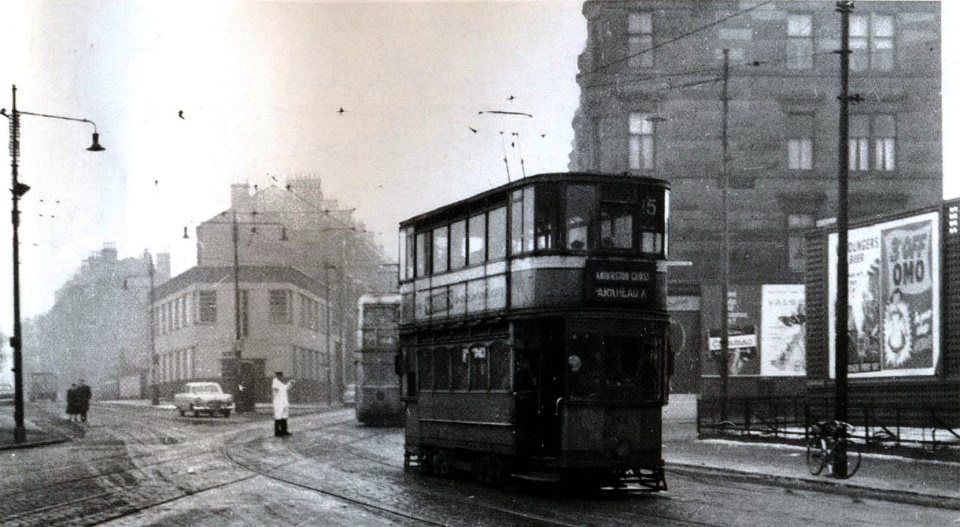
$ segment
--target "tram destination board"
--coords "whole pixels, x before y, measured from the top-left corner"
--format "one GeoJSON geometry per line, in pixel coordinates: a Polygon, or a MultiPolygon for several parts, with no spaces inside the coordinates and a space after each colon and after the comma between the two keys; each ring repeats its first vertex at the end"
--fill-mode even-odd
{"type": "Polygon", "coordinates": [[[666,284],[665,273],[657,271],[657,266],[655,262],[589,261],[585,265],[585,303],[595,305],[652,309],[666,309],[666,284]]]}

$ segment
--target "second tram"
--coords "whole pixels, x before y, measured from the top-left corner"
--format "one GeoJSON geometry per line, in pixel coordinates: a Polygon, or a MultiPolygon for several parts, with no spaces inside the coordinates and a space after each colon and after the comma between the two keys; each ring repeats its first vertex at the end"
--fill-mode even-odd
{"type": "Polygon", "coordinates": [[[443,476],[465,471],[492,485],[508,477],[602,487],[639,487],[666,490],[662,457],[662,408],[667,402],[671,358],[668,344],[669,320],[666,307],[667,231],[669,184],[659,179],[592,173],[563,173],[531,176],[410,219],[400,224],[400,290],[402,299],[400,333],[402,388],[406,406],[405,467],[443,476]]]}
{"type": "Polygon", "coordinates": [[[398,329],[400,298],[399,294],[364,294],[358,301],[358,342],[359,358],[357,364],[357,379],[355,401],[355,410],[357,419],[360,423],[374,425],[401,424],[404,414],[403,404],[400,398],[400,383],[395,366],[398,349],[398,329]]]}

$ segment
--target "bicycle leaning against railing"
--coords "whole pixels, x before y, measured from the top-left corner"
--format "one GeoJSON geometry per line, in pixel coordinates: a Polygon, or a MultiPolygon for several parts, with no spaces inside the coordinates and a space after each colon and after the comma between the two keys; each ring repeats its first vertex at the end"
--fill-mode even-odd
{"type": "Polygon", "coordinates": [[[849,441],[849,435],[854,427],[848,423],[840,421],[821,421],[811,427],[811,435],[807,444],[806,456],[807,466],[811,474],[819,475],[828,467],[828,475],[843,479],[853,476],[859,469],[862,455],[859,444],[849,441]],[[847,469],[845,474],[838,474],[834,467],[837,449],[845,446],[847,461],[847,469]]]}

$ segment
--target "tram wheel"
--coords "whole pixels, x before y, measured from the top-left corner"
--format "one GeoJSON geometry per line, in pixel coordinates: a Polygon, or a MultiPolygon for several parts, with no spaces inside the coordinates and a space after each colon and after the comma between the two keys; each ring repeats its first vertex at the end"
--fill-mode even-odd
{"type": "Polygon", "coordinates": [[[448,452],[439,449],[434,456],[433,465],[434,463],[434,473],[440,477],[445,478],[450,478],[453,472],[452,467],[452,461],[448,452]]]}
{"type": "Polygon", "coordinates": [[[497,488],[503,485],[505,470],[505,465],[503,461],[499,456],[489,454],[482,457],[477,466],[477,473],[479,481],[486,486],[497,488]]]}

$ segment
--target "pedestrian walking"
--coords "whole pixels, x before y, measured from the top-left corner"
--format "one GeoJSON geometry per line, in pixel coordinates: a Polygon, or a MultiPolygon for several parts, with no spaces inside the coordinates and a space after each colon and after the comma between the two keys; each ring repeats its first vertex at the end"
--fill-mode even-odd
{"type": "Polygon", "coordinates": [[[92,397],[92,392],[90,387],[86,384],[84,379],[80,379],[77,389],[77,396],[78,414],[79,412],[81,422],[86,422],[89,409],[89,404],[92,397]]]}
{"type": "Polygon", "coordinates": [[[78,403],[77,384],[73,383],[66,393],[66,411],[69,421],[74,422],[79,419],[79,410],[78,403]]]}
{"type": "Polygon", "coordinates": [[[285,437],[291,435],[288,431],[287,426],[287,420],[289,416],[289,404],[288,391],[293,382],[292,379],[284,383],[282,371],[277,371],[272,383],[273,402],[273,406],[275,422],[275,437],[285,437]]]}

